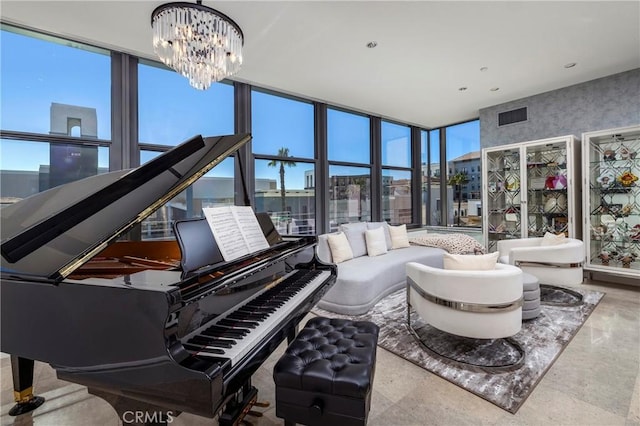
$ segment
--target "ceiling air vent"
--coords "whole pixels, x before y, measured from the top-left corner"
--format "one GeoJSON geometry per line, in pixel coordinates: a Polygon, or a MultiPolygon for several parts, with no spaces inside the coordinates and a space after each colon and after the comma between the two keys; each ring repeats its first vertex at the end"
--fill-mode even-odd
{"type": "Polygon", "coordinates": [[[527,107],[520,108],[504,112],[498,113],[498,127],[511,124],[527,121],[527,107]]]}

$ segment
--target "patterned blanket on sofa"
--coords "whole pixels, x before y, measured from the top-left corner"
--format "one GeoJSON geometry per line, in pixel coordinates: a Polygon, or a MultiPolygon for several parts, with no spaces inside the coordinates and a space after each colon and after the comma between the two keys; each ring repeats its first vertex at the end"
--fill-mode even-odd
{"type": "Polygon", "coordinates": [[[422,236],[411,238],[409,243],[417,245],[440,248],[452,254],[482,254],[486,253],[485,247],[474,238],[468,235],[455,233],[448,234],[434,233],[430,233],[422,236]]]}

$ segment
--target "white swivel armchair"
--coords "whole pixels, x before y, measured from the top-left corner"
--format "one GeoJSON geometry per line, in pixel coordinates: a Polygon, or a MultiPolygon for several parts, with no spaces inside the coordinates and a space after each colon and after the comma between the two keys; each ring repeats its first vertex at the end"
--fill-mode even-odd
{"type": "Polygon", "coordinates": [[[524,271],[537,277],[541,284],[560,285],[575,285],[583,283],[583,264],[585,257],[584,243],[579,239],[567,238],[565,243],[554,245],[541,245],[543,237],[535,238],[500,240],[497,245],[499,256],[499,262],[517,266],[524,271]]]}
{"type": "Polygon", "coordinates": [[[407,274],[407,302],[425,322],[440,330],[455,335],[479,339],[494,339],[512,336],[520,331],[522,324],[523,286],[522,272],[519,268],[509,265],[497,264],[495,269],[478,271],[466,270],[449,270],[431,267],[410,261],[406,266],[407,274]]]}

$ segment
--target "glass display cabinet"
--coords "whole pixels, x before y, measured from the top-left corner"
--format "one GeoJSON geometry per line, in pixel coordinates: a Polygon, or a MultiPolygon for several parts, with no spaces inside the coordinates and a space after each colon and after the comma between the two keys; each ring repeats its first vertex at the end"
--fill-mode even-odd
{"type": "Polygon", "coordinates": [[[504,239],[538,237],[543,236],[545,232],[564,233],[569,237],[575,237],[579,211],[576,207],[576,197],[575,190],[578,147],[576,138],[571,135],[561,137],[504,145],[482,149],[483,191],[483,228],[485,245],[490,252],[497,250],[497,241],[504,239]]]}
{"type": "Polygon", "coordinates": [[[640,126],[635,126],[594,132],[582,133],[583,153],[583,206],[584,216],[583,237],[587,254],[584,268],[588,270],[612,273],[619,275],[640,277],[640,179],[640,126]]]}

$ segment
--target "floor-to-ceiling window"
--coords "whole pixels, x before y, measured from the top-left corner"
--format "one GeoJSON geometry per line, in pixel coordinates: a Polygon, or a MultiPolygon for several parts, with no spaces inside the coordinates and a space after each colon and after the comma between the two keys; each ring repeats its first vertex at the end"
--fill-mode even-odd
{"type": "Polygon", "coordinates": [[[381,133],[381,148],[382,182],[381,194],[382,198],[382,219],[392,224],[410,224],[412,220],[412,190],[411,179],[412,175],[411,164],[412,155],[411,148],[411,132],[409,126],[398,124],[382,120],[381,133]]]}
{"type": "MultiPolygon", "coordinates": [[[[206,91],[195,90],[188,84],[188,80],[177,73],[158,64],[142,60],[138,66],[138,138],[140,150],[140,164],[143,164],[168,149],[197,135],[208,136],[234,134],[234,87],[226,82],[215,83],[206,91]]],[[[163,238],[172,235],[172,222],[176,220],[202,216],[202,208],[234,204],[234,158],[228,157],[184,191],[142,222],[141,231],[143,239],[163,238]]]]}
{"type": "Polygon", "coordinates": [[[0,125],[3,133],[0,142],[0,205],[11,204],[28,196],[62,184],[108,171],[111,133],[111,60],[108,51],[85,45],[38,34],[2,24],[0,59],[1,92],[0,125]]]}
{"type": "Polygon", "coordinates": [[[329,228],[333,231],[342,223],[371,220],[371,153],[370,120],[367,116],[344,111],[329,107],[327,111],[327,156],[329,163],[328,197],[329,201],[329,228]]]}
{"type": "Polygon", "coordinates": [[[479,119],[467,122],[445,127],[446,147],[446,165],[447,173],[446,177],[448,200],[453,200],[448,203],[447,213],[447,223],[456,226],[466,226],[481,227],[481,194],[482,190],[479,119]]]}
{"type": "Polygon", "coordinates": [[[255,160],[255,210],[259,212],[268,212],[280,234],[315,234],[316,224],[315,197],[315,157],[314,122],[314,105],[309,102],[254,89],[251,93],[252,148],[255,160]]]}

